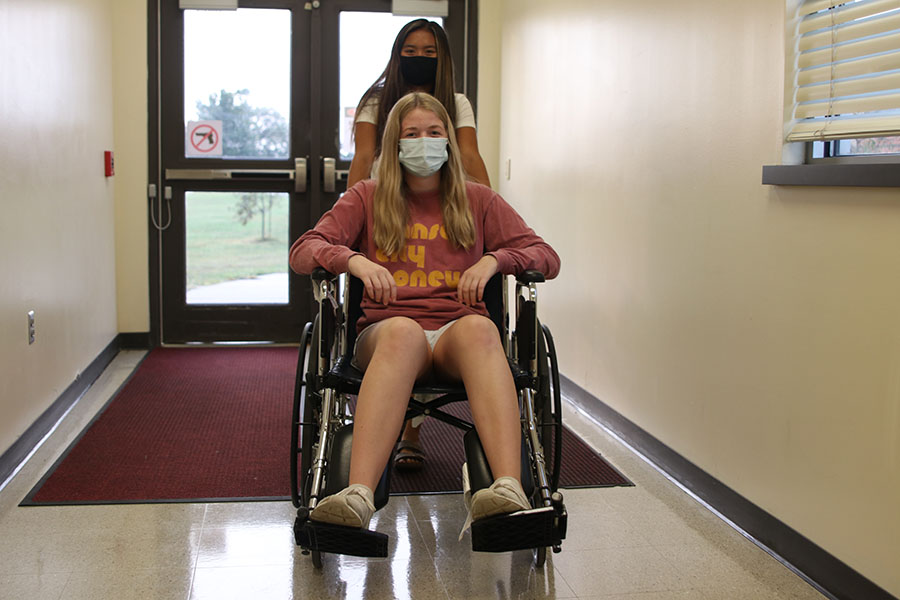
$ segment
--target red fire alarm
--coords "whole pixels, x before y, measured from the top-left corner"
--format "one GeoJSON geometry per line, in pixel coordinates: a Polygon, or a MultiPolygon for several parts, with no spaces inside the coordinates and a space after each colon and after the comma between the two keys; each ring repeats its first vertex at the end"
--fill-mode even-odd
{"type": "Polygon", "coordinates": [[[112,151],[104,151],[104,168],[106,177],[110,177],[114,175],[114,160],[112,151]]]}

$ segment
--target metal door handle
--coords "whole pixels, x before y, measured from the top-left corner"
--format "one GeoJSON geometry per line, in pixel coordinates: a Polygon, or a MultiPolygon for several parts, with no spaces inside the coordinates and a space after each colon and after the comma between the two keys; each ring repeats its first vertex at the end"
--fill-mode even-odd
{"type": "Polygon", "coordinates": [[[295,158],[295,174],[294,178],[295,182],[295,193],[305,193],[307,189],[307,159],[304,157],[295,158]]]}
{"type": "Polygon", "coordinates": [[[336,162],[334,158],[327,157],[323,159],[323,191],[327,193],[333,193],[335,190],[335,170],[336,162]]]}
{"type": "Polygon", "coordinates": [[[331,193],[335,192],[335,186],[336,182],[347,178],[349,174],[349,170],[344,170],[336,169],[336,159],[329,157],[325,157],[322,159],[323,163],[323,191],[327,193],[331,193]]]}
{"type": "Polygon", "coordinates": [[[236,180],[241,179],[252,180],[291,179],[295,178],[295,171],[287,169],[165,169],[165,176],[166,180],[236,180]]]}
{"type": "Polygon", "coordinates": [[[167,180],[256,180],[293,179],[295,183],[295,192],[304,194],[307,190],[307,157],[301,157],[294,160],[295,170],[283,169],[166,169],[165,174],[167,180]]]}

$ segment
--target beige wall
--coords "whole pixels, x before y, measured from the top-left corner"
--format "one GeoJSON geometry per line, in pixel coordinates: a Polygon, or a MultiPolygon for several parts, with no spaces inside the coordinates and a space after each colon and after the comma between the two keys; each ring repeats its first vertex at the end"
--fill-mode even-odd
{"type": "Polygon", "coordinates": [[[896,595],[900,592],[900,308],[900,193],[895,189],[774,188],[761,185],[761,165],[780,163],[782,153],[784,0],[650,0],[628,3],[609,0],[508,0],[482,9],[492,14],[480,33],[501,40],[499,170],[511,158],[511,179],[500,178],[499,189],[558,250],[564,262],[560,279],[544,289],[544,319],[553,328],[564,374],[706,471],[896,595]]]}
{"type": "Polygon", "coordinates": [[[500,118],[501,36],[502,3],[488,0],[479,2],[478,58],[477,123],[479,150],[487,168],[492,187],[497,190],[500,184],[499,157],[500,118]]]}
{"type": "Polygon", "coordinates": [[[117,331],[113,197],[116,179],[103,177],[103,151],[113,149],[112,32],[110,0],[3,0],[0,9],[0,235],[0,454],[8,448],[114,338],[117,331]],[[28,346],[26,331],[26,312],[35,310],[37,342],[28,346]]]}
{"type": "Polygon", "coordinates": [[[112,3],[114,57],[113,61],[114,125],[114,140],[116,149],[115,238],[118,320],[118,331],[123,332],[146,332],[150,331],[149,314],[148,246],[148,115],[147,0],[116,0],[112,3]]]}

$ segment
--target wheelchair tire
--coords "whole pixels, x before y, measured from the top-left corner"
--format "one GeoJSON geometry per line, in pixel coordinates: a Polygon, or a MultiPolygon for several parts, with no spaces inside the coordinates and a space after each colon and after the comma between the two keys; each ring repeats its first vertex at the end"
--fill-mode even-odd
{"type": "Polygon", "coordinates": [[[301,505],[300,483],[298,457],[302,456],[300,443],[302,423],[301,418],[301,413],[304,397],[306,393],[307,370],[306,366],[309,359],[312,324],[307,322],[302,332],[298,355],[298,362],[296,372],[294,390],[294,398],[292,412],[291,446],[290,467],[291,500],[294,507],[298,509],[301,505]]]}
{"type": "MultiPolygon", "coordinates": [[[[535,398],[535,409],[537,421],[540,425],[538,431],[549,470],[548,475],[551,489],[554,493],[558,489],[561,458],[561,443],[562,439],[561,422],[561,402],[558,366],[554,342],[549,330],[546,326],[541,326],[537,342],[538,364],[538,383],[535,398]]],[[[533,549],[534,564],[538,569],[545,565],[548,547],[542,546],[533,549]]],[[[532,505],[537,507],[540,502],[539,490],[535,490],[532,500],[532,505]]]]}
{"type": "MultiPolygon", "coordinates": [[[[558,488],[561,454],[561,399],[559,393],[559,377],[554,344],[548,328],[543,326],[537,341],[537,350],[538,358],[536,386],[534,390],[534,406],[539,438],[543,451],[551,492],[555,492],[558,488]]],[[[540,491],[536,486],[532,500],[533,507],[538,507],[540,502],[540,491]]],[[[536,472],[533,478],[536,483],[539,479],[536,472]]]]}
{"type": "Polygon", "coordinates": [[[297,492],[302,506],[309,506],[310,496],[310,484],[309,477],[312,464],[313,446],[316,440],[320,416],[321,400],[318,391],[310,387],[314,380],[315,370],[315,364],[313,358],[313,342],[318,332],[318,317],[311,328],[307,346],[306,359],[302,367],[305,380],[304,392],[301,397],[299,412],[301,419],[298,429],[299,437],[298,451],[300,458],[297,492]]]}
{"type": "Polygon", "coordinates": [[[534,563],[535,568],[541,568],[545,565],[547,552],[547,546],[541,546],[541,547],[533,549],[534,563]]]}
{"type": "Polygon", "coordinates": [[[538,394],[539,400],[536,404],[536,408],[538,419],[541,424],[541,438],[548,464],[551,468],[549,474],[552,492],[558,491],[562,453],[562,414],[559,370],[554,341],[549,328],[545,325],[541,325],[541,334],[538,341],[538,375],[539,379],[538,394]]]}
{"type": "MultiPolygon", "coordinates": [[[[317,315],[314,323],[307,323],[303,333],[300,357],[298,364],[297,377],[302,380],[301,393],[295,395],[293,442],[294,448],[292,468],[292,501],[295,501],[295,506],[308,506],[310,499],[309,479],[314,440],[317,434],[321,402],[318,392],[311,387],[314,380],[313,342],[318,332],[319,319],[317,315]],[[298,466],[297,461],[298,454],[300,459],[298,466]]],[[[317,570],[322,568],[321,552],[316,550],[309,551],[313,565],[317,570]]]]}

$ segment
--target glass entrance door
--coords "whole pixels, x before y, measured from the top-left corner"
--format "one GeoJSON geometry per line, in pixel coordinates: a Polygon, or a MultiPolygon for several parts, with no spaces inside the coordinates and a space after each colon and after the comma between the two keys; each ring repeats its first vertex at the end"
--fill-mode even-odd
{"type": "MultiPolygon", "coordinates": [[[[157,299],[159,339],[165,344],[227,342],[291,342],[299,339],[303,323],[310,318],[311,293],[308,278],[290,273],[287,252],[292,242],[317,221],[343,191],[353,150],[352,131],[353,115],[359,98],[385,67],[396,32],[414,16],[392,16],[390,0],[240,0],[237,10],[182,9],[178,0],[159,0],[159,199],[151,209],[158,264],[157,299]]],[[[464,19],[460,15],[454,36],[447,19],[429,17],[445,25],[462,57],[464,19]]],[[[466,0],[450,0],[450,13],[465,14],[466,0]]]]}
{"type": "Polygon", "coordinates": [[[310,226],[309,191],[303,167],[309,153],[309,13],[294,1],[278,0],[243,2],[237,10],[180,9],[178,0],[160,0],[160,131],[162,194],[154,220],[160,241],[160,336],[163,343],[238,341],[294,341],[309,304],[309,287],[303,279],[290,274],[287,259],[290,243],[310,226]]]}

